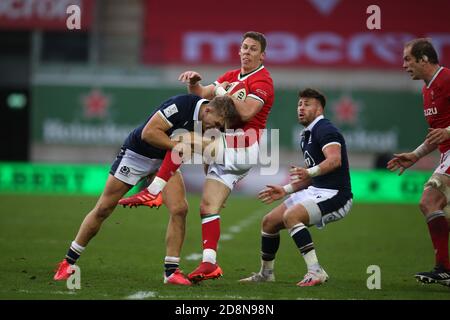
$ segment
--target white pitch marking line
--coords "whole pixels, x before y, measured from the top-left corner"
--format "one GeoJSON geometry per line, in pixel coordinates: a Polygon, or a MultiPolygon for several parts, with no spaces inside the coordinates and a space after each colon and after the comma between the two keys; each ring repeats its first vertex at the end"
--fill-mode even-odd
{"type": "Polygon", "coordinates": [[[202,254],[198,253],[193,253],[185,257],[186,260],[200,260],[202,258],[202,254]]]}
{"type": "Polygon", "coordinates": [[[76,295],[77,293],[77,292],[73,290],[63,291],[51,291],[33,290],[26,290],[22,289],[17,291],[21,293],[32,294],[43,294],[41,293],[48,294],[53,294],[70,295],[76,295]]]}
{"type": "Polygon", "coordinates": [[[148,291],[139,291],[135,293],[126,297],[125,299],[130,300],[142,300],[147,298],[156,297],[156,292],[148,291]]]}

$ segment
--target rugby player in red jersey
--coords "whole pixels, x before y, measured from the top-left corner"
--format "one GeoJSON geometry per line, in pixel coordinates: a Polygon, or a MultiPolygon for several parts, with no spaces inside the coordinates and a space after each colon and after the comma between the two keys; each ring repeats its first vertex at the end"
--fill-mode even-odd
{"type": "Polygon", "coordinates": [[[421,211],[425,217],[435,252],[435,269],[429,272],[420,272],[415,275],[416,280],[426,283],[438,283],[443,285],[450,286],[450,267],[448,249],[449,229],[444,210],[450,199],[450,95],[450,70],[439,65],[438,56],[430,40],[426,39],[416,39],[407,43],[404,48],[403,59],[403,68],[409,73],[413,80],[423,80],[425,83],[422,90],[424,110],[424,115],[429,127],[429,131],[423,143],[411,152],[398,154],[394,154],[394,158],[388,162],[387,168],[393,171],[399,170],[399,174],[416,163],[418,160],[436,149],[441,153],[440,163],[426,184],[419,205],[421,211]]]}

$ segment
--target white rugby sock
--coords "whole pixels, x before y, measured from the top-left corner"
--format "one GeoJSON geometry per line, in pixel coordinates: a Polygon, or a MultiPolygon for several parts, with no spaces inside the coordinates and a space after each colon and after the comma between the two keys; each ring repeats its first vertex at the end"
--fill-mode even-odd
{"type": "Polygon", "coordinates": [[[214,264],[216,264],[216,256],[217,254],[215,250],[211,249],[204,249],[203,252],[203,257],[202,262],[208,262],[214,264]]]}
{"type": "Polygon", "coordinates": [[[156,195],[162,191],[167,183],[166,181],[161,178],[157,177],[155,177],[151,184],[150,184],[147,189],[152,195],[156,195]]]}
{"type": "Polygon", "coordinates": [[[86,248],[80,245],[74,240],[75,241],[72,241],[71,245],[72,249],[74,249],[77,253],[81,254],[85,249],[86,248]]]}
{"type": "Polygon", "coordinates": [[[179,264],[180,262],[180,257],[169,256],[165,256],[164,263],[167,264],[179,264]]]}
{"type": "Polygon", "coordinates": [[[275,260],[267,261],[261,259],[261,266],[260,273],[263,275],[267,276],[273,273],[274,265],[275,260]]]}
{"type": "Polygon", "coordinates": [[[303,255],[303,257],[307,265],[308,272],[309,271],[319,271],[321,268],[318,262],[318,258],[317,258],[315,250],[314,249],[310,251],[303,255]]]}

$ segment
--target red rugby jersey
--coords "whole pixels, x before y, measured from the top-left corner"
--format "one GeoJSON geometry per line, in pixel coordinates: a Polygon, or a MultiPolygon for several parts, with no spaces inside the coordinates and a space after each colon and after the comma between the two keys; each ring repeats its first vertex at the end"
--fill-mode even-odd
{"type": "Polygon", "coordinates": [[[243,81],[248,89],[247,96],[258,100],[263,103],[262,109],[251,119],[240,127],[245,130],[250,128],[259,129],[264,129],[266,126],[267,119],[274,100],[274,92],[273,81],[269,73],[265,67],[262,64],[259,68],[242,76],[239,69],[227,72],[217,79],[216,83],[220,83],[227,81],[230,83],[238,81],[243,81]]]}
{"type": "MultiPolygon", "coordinates": [[[[425,119],[428,123],[430,128],[445,128],[450,126],[450,69],[441,66],[428,85],[424,85],[422,89],[424,110],[425,119]]],[[[450,149],[450,139],[448,139],[439,145],[439,149],[441,153],[444,153],[450,149]]]]}

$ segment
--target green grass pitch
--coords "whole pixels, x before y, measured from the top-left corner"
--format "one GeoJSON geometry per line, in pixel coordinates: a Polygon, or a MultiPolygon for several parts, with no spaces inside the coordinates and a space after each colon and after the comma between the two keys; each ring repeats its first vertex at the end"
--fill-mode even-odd
{"type": "MultiPolygon", "coordinates": [[[[304,262],[293,242],[286,232],[282,232],[280,248],[275,265],[276,283],[245,284],[238,283],[239,279],[259,270],[260,232],[260,219],[271,207],[259,203],[256,199],[232,195],[222,213],[221,223],[222,235],[219,248],[218,261],[224,271],[224,277],[189,287],[166,286],[162,282],[165,234],[169,214],[165,208],[157,210],[148,208],[128,209],[118,207],[82,255],[78,264],[81,269],[81,290],[67,290],[66,282],[53,282],[52,277],[56,263],[63,258],[84,216],[96,202],[95,197],[0,195],[0,299],[127,299],[136,298],[182,300],[223,299],[400,299],[449,299],[449,288],[438,285],[421,285],[413,279],[414,272],[431,270],[434,262],[433,252],[426,226],[417,206],[407,205],[372,205],[355,203],[346,219],[329,225],[323,230],[311,229],[319,260],[330,276],[329,282],[319,287],[300,288],[295,285],[305,274],[304,262]],[[369,290],[366,285],[369,265],[378,265],[381,269],[381,290],[369,290]]],[[[200,221],[198,212],[199,196],[190,195],[188,199],[190,208],[181,266],[188,273],[197,266],[201,245],[200,221]]]]}

